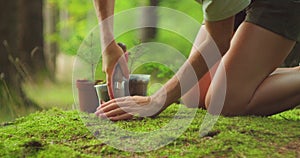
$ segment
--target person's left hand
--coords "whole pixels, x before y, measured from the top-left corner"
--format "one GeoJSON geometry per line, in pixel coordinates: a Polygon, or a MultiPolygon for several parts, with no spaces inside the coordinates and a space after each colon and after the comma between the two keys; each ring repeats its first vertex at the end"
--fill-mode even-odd
{"type": "Polygon", "coordinates": [[[117,75],[116,77],[121,80],[122,80],[123,76],[127,79],[129,78],[129,72],[127,63],[128,59],[126,52],[124,52],[123,48],[114,41],[113,41],[106,47],[102,54],[102,69],[106,74],[106,80],[108,88],[108,93],[110,97],[110,99],[114,99],[115,97],[113,89],[114,89],[113,85],[114,81],[114,75],[118,74],[117,75]],[[116,70],[118,64],[119,65],[121,69],[121,74],[117,73],[115,73],[117,69],[116,70]]]}
{"type": "Polygon", "coordinates": [[[129,97],[117,98],[109,101],[105,103],[98,107],[96,112],[95,113],[98,117],[105,118],[107,118],[113,121],[124,120],[132,119],[134,117],[132,116],[147,117],[152,117],[158,115],[161,109],[162,105],[152,99],[151,97],[147,96],[148,97],[140,96],[127,96],[129,97]]]}

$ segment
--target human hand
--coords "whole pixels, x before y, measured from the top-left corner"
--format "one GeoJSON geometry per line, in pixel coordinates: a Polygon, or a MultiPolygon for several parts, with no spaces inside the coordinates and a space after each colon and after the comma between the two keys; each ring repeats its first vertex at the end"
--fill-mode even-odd
{"type": "Polygon", "coordinates": [[[124,120],[132,119],[135,115],[139,116],[140,117],[152,117],[158,115],[161,111],[161,107],[162,109],[163,105],[156,101],[151,97],[147,96],[146,97],[142,96],[127,96],[129,97],[118,98],[109,101],[105,103],[98,107],[96,112],[95,113],[98,117],[105,118],[107,118],[113,121],[124,120]]]}
{"type": "Polygon", "coordinates": [[[123,45],[118,45],[114,40],[112,43],[107,46],[103,53],[102,57],[102,72],[103,70],[106,74],[106,79],[108,88],[108,92],[111,99],[114,99],[115,97],[113,90],[114,89],[113,85],[114,79],[122,80],[122,79],[124,76],[127,80],[129,77],[129,72],[127,64],[127,59],[128,61],[127,55],[124,49],[120,47],[123,45]],[[121,76],[118,72],[117,74],[117,69],[115,68],[120,67],[121,72],[121,76]]]}

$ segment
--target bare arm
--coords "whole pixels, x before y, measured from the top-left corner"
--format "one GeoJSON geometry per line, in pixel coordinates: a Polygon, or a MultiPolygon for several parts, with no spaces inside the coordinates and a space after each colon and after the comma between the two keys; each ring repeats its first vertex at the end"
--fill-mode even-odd
{"type": "Polygon", "coordinates": [[[128,119],[132,118],[132,114],[138,114],[141,116],[156,116],[174,102],[176,101],[185,93],[196,84],[201,77],[216,63],[221,59],[216,57],[209,59],[211,64],[210,66],[207,66],[205,58],[209,58],[211,53],[215,53],[219,51],[221,52],[220,56],[225,54],[230,46],[230,42],[233,32],[234,17],[230,18],[216,22],[206,22],[206,26],[202,26],[200,30],[194,43],[194,46],[191,52],[191,55],[188,59],[172,79],[171,79],[159,90],[153,95],[149,97],[140,97],[138,96],[122,98],[110,101],[104,104],[97,110],[96,115],[103,117],[107,117],[112,120],[121,120],[128,119]],[[190,79],[192,75],[196,79],[190,79]]]}
{"type": "Polygon", "coordinates": [[[100,28],[101,32],[101,37],[103,43],[104,41],[104,45],[108,45],[110,43],[114,40],[113,31],[113,20],[114,10],[115,0],[94,0],[94,5],[99,23],[101,23],[102,24],[100,28]]]}
{"type": "MultiPolygon", "coordinates": [[[[234,17],[229,18],[221,21],[213,22],[205,21],[205,29],[203,25],[195,40],[193,49],[191,50],[191,54],[188,59],[172,79],[171,79],[165,84],[163,88],[158,91],[152,97],[154,101],[159,103],[163,100],[166,100],[158,114],[161,112],[174,102],[176,101],[184,94],[196,84],[200,78],[204,76],[212,66],[208,66],[204,57],[211,57],[210,55],[213,51],[215,54],[218,49],[213,46],[214,42],[217,46],[222,56],[227,52],[230,46],[230,42],[234,32],[234,17]],[[195,76],[196,74],[197,80],[189,78],[195,76]],[[209,33],[209,35],[206,34],[209,33]]],[[[221,59],[213,58],[211,62],[216,63],[221,59]]]]}
{"type": "Polygon", "coordinates": [[[126,60],[124,54],[123,50],[119,47],[114,38],[113,29],[113,20],[115,0],[94,0],[94,5],[99,23],[101,35],[102,53],[102,69],[106,74],[106,79],[108,86],[109,95],[112,100],[114,98],[113,87],[113,80],[115,72],[120,72],[120,71],[115,71],[116,64],[120,65],[122,75],[118,74],[117,76],[121,76],[120,77],[124,76],[128,79],[129,73],[126,60]]]}

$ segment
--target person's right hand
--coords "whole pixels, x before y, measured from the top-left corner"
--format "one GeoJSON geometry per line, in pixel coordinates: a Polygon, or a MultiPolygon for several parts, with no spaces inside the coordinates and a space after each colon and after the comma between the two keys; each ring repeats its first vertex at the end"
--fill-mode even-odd
{"type": "Polygon", "coordinates": [[[125,53],[119,45],[114,41],[108,45],[102,54],[102,72],[103,70],[106,74],[106,80],[108,88],[108,92],[111,99],[114,99],[113,86],[113,80],[115,69],[117,65],[121,65],[120,66],[122,73],[123,76],[128,79],[129,77],[129,72],[127,64],[127,60],[125,56],[125,53]]]}
{"type": "Polygon", "coordinates": [[[117,98],[109,101],[105,103],[98,107],[95,113],[97,117],[110,119],[111,121],[115,121],[132,119],[134,115],[138,116],[139,117],[154,117],[156,116],[162,111],[163,103],[158,97],[146,96],[126,96],[128,97],[117,98]]]}

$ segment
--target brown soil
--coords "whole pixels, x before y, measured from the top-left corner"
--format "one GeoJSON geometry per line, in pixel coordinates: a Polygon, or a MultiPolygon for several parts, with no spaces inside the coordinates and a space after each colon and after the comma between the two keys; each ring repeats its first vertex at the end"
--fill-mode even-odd
{"type": "Polygon", "coordinates": [[[291,151],[297,152],[296,153],[296,158],[300,158],[300,139],[299,139],[296,141],[291,142],[284,146],[280,147],[279,148],[279,153],[285,153],[291,151]]]}

